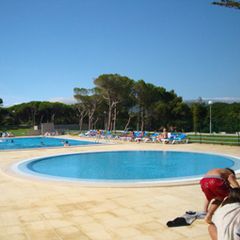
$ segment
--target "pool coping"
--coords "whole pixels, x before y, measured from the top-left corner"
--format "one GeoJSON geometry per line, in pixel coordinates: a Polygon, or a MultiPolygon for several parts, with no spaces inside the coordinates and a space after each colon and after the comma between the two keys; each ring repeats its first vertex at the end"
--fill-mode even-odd
{"type": "Polygon", "coordinates": [[[82,186],[78,183],[50,181],[44,181],[22,176],[11,171],[10,168],[13,164],[29,158],[44,157],[48,155],[55,155],[61,153],[73,153],[94,148],[108,150],[115,149],[136,150],[140,149],[169,150],[180,150],[204,153],[211,152],[224,155],[225,154],[240,158],[240,147],[193,143],[187,144],[178,144],[138,143],[120,142],[120,144],[112,145],[100,145],[96,147],[62,148],[58,149],[34,150],[1,152],[0,170],[1,188],[3,193],[1,197],[2,209],[1,216],[3,220],[0,224],[3,230],[0,238],[16,240],[21,239],[66,239],[107,240],[116,239],[121,240],[125,239],[140,240],[153,239],[204,240],[209,239],[207,224],[202,220],[196,220],[189,226],[178,228],[167,228],[166,222],[184,214],[186,210],[201,211],[204,200],[204,196],[198,183],[166,186],[116,188],[89,186],[82,186]]]}

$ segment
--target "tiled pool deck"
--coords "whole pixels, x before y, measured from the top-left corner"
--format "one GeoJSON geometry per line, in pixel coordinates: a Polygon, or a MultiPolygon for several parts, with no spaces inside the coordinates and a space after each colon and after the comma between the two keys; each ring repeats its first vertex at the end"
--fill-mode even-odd
{"type": "Polygon", "coordinates": [[[204,197],[198,184],[175,186],[146,187],[136,188],[85,187],[78,183],[57,182],[32,179],[28,177],[19,176],[10,169],[11,165],[25,159],[56,154],[86,151],[91,149],[112,150],[126,149],[143,150],[179,150],[221,153],[240,157],[240,148],[228,146],[196,144],[180,144],[176,145],[143,143],[132,143],[122,142],[118,144],[62,148],[54,149],[13,151],[0,151],[0,240],[7,240],[127,240],[193,240],[208,240],[207,224],[202,220],[196,220],[191,226],[174,228],[166,228],[166,222],[180,216],[187,210],[201,211],[204,197]]]}

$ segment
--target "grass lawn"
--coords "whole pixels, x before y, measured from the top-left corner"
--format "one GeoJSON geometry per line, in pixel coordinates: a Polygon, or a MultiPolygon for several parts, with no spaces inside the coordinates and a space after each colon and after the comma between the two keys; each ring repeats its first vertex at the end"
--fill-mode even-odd
{"type": "Polygon", "coordinates": [[[25,128],[13,129],[9,128],[11,129],[4,130],[3,132],[9,132],[14,134],[14,136],[27,136],[30,129],[31,131],[31,128],[25,128]]]}
{"type": "Polygon", "coordinates": [[[240,145],[240,136],[236,135],[218,134],[214,135],[216,134],[208,135],[210,134],[198,134],[194,135],[188,135],[189,142],[207,143],[216,144],[233,145],[240,145]]]}

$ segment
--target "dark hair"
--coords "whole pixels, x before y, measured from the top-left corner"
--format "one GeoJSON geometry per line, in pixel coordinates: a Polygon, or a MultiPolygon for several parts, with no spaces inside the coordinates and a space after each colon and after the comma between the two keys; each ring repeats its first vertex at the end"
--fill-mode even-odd
{"type": "Polygon", "coordinates": [[[235,171],[233,169],[229,168],[224,168],[229,171],[235,176],[235,171]]]}
{"type": "Polygon", "coordinates": [[[230,192],[227,198],[223,201],[222,206],[225,206],[223,205],[233,203],[240,202],[240,187],[236,188],[230,188],[230,192]]]}

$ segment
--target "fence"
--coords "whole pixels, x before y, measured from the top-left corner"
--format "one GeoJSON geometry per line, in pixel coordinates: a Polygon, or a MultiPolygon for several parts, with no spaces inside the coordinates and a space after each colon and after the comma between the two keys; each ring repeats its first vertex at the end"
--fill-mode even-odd
{"type": "MultiPolygon", "coordinates": [[[[53,123],[42,123],[41,126],[35,126],[34,129],[31,128],[27,130],[24,134],[25,135],[31,135],[29,136],[38,135],[43,135],[47,132],[53,132],[57,131],[60,134],[77,133],[79,133],[79,125],[77,124],[58,124],[54,125],[53,123]]],[[[87,126],[85,123],[83,126],[83,131],[87,131],[87,126]]]]}
{"type": "Polygon", "coordinates": [[[235,134],[215,134],[217,133],[212,134],[200,133],[192,134],[188,134],[188,137],[189,143],[199,143],[216,144],[229,145],[240,146],[240,136],[239,132],[235,134]]]}

